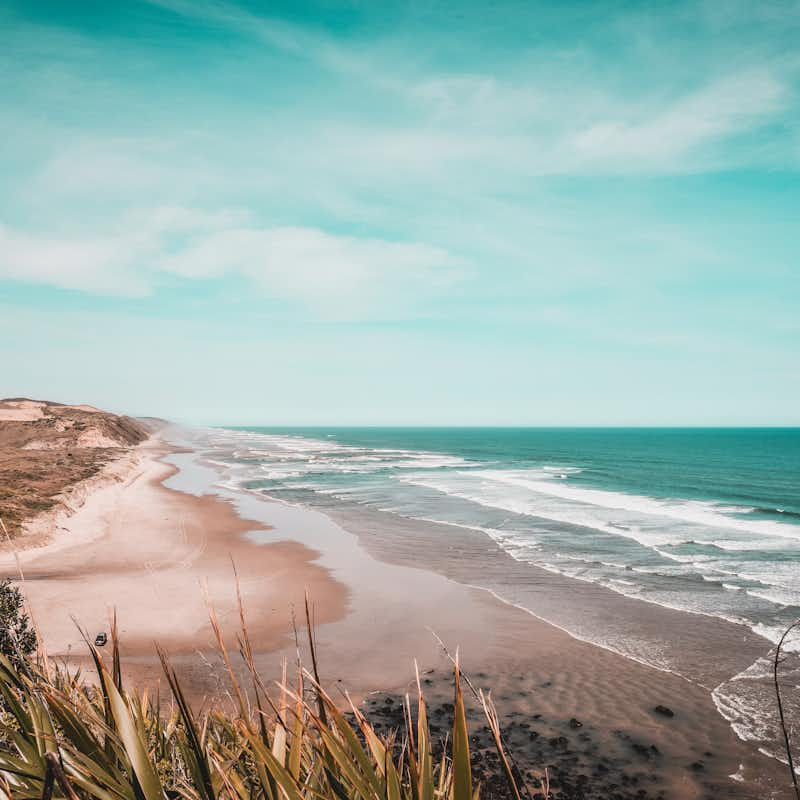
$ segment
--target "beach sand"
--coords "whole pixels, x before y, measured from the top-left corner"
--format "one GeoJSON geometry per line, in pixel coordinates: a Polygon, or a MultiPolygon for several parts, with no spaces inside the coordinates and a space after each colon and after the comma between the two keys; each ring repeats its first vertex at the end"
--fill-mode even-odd
{"type": "MultiPolygon", "coordinates": [[[[195,497],[162,486],[176,468],[159,460],[173,449],[155,437],[136,448],[92,478],[92,488],[81,493],[83,503],[46,516],[29,526],[29,536],[18,539],[18,563],[24,573],[25,589],[37,625],[50,655],[59,656],[86,652],[76,622],[91,635],[109,630],[109,618],[115,609],[126,656],[152,656],[155,641],[174,654],[211,650],[214,636],[208,618],[207,595],[232,643],[238,614],[233,566],[235,562],[244,603],[255,611],[250,622],[253,636],[265,648],[277,647],[291,634],[290,610],[293,604],[302,604],[305,588],[320,601],[319,621],[324,622],[342,616],[347,604],[347,590],[313,562],[317,553],[291,540],[263,547],[240,535],[265,526],[239,517],[229,503],[213,496],[195,497]]],[[[17,575],[17,561],[8,550],[0,558],[0,574],[9,578],[17,575]]]]}
{"type": "MultiPolygon", "coordinates": [[[[328,688],[348,690],[390,726],[399,696],[412,687],[416,659],[445,732],[451,665],[439,642],[460,653],[462,664],[477,685],[492,690],[515,756],[524,768],[550,768],[565,797],[700,798],[780,796],[786,781],[781,766],[741,742],[717,712],[707,689],[589,644],[484,591],[425,568],[439,543],[426,542],[424,529],[393,526],[377,518],[369,529],[343,517],[336,521],[319,512],[217,487],[218,474],[195,457],[155,439],[135,449],[128,473],[94,489],[80,509],[60,521],[60,529],[48,545],[20,553],[28,597],[50,654],[61,657],[85,652],[71,615],[92,633],[106,628],[109,610],[116,606],[128,674],[134,680],[151,683],[160,679],[152,641],[165,645],[188,692],[197,704],[225,696],[223,672],[214,651],[202,587],[206,585],[230,644],[238,626],[231,558],[236,562],[257,663],[265,679],[279,677],[282,659],[296,658],[291,623],[292,609],[300,610],[306,588],[313,601],[322,678],[328,688]],[[675,716],[667,717],[653,711],[657,705],[668,706],[675,716]]],[[[13,575],[15,561],[6,555],[1,571],[13,575]]],[[[474,539],[469,546],[490,548],[491,541],[474,539]]]]}

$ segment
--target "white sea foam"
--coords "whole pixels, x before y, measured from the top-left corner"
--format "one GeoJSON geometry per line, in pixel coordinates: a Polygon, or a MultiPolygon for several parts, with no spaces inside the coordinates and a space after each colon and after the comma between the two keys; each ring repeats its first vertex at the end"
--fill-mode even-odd
{"type": "Polygon", "coordinates": [[[779,605],[784,606],[792,605],[798,602],[798,598],[796,593],[772,589],[766,590],[749,588],[745,590],[748,595],[760,599],[779,605]]]}
{"type": "Polygon", "coordinates": [[[557,552],[553,555],[569,560],[581,562],[591,565],[597,565],[609,568],[613,568],[623,570],[627,570],[631,569],[630,565],[622,562],[611,562],[589,556],[584,556],[579,554],[557,552]]]}
{"type": "Polygon", "coordinates": [[[731,506],[721,506],[708,502],[684,500],[663,500],[650,497],[611,491],[579,487],[566,483],[536,479],[536,470],[532,479],[528,470],[479,470],[469,473],[494,481],[526,489],[537,494],[550,496],[598,508],[625,511],[648,517],[666,517],[706,527],[720,528],[800,540],[800,526],[770,521],[744,519],[729,516],[726,510],[731,506]]]}
{"type": "Polygon", "coordinates": [[[731,538],[717,539],[707,539],[695,538],[684,543],[687,544],[692,544],[709,547],[728,552],[739,552],[773,550],[784,550],[787,546],[787,542],[785,537],[769,538],[765,536],[759,536],[755,538],[745,539],[735,539],[731,538]]]}
{"type": "MultiPolygon", "coordinates": [[[[433,476],[423,475],[402,476],[399,480],[415,485],[432,489],[447,495],[470,501],[482,506],[510,511],[514,513],[597,530],[612,535],[628,538],[648,547],[672,544],[676,539],[676,533],[668,531],[644,531],[635,525],[621,525],[608,520],[605,515],[597,513],[598,509],[586,504],[574,505],[547,503],[529,493],[508,494],[489,485],[481,486],[479,481],[459,482],[454,481],[451,473],[433,476]]],[[[482,471],[474,471],[458,475],[479,476],[482,471]]]]}
{"type": "MultiPolygon", "coordinates": [[[[719,713],[727,720],[738,737],[744,741],[761,743],[757,750],[764,755],[787,764],[779,748],[768,743],[777,742],[779,736],[778,721],[774,703],[772,679],[773,664],[770,657],[760,657],[744,670],[716,687],[712,692],[711,696],[719,713]]],[[[741,764],[738,772],[732,776],[735,780],[742,772],[741,764]]]]}
{"type": "Polygon", "coordinates": [[[562,477],[579,474],[584,471],[580,468],[567,466],[556,466],[544,465],[541,469],[546,473],[555,475],[562,477]]]}
{"type": "Polygon", "coordinates": [[[744,765],[740,763],[738,768],[736,772],[729,775],[729,778],[737,782],[744,782],[745,778],[744,777],[744,765]]]}
{"type": "Polygon", "coordinates": [[[770,706],[765,705],[762,691],[742,685],[741,681],[753,681],[762,679],[747,676],[745,671],[718,686],[710,693],[717,710],[741,740],[753,742],[769,740],[774,734],[772,715],[764,710],[770,706]]]}
{"type": "Polygon", "coordinates": [[[633,587],[637,592],[643,590],[643,587],[641,585],[629,580],[618,578],[610,578],[607,582],[613,585],[617,585],[628,588],[633,587]]]}
{"type": "Polygon", "coordinates": [[[715,560],[713,556],[698,554],[681,554],[668,550],[663,547],[653,547],[654,551],[665,558],[678,563],[685,564],[698,564],[704,561],[711,562],[715,560]]]}
{"type": "MultiPolygon", "coordinates": [[[[777,644],[786,631],[787,626],[772,626],[759,623],[751,627],[753,631],[774,644],[777,644]]],[[[800,652],[800,634],[791,635],[784,641],[783,650],[787,652],[800,652]]]]}

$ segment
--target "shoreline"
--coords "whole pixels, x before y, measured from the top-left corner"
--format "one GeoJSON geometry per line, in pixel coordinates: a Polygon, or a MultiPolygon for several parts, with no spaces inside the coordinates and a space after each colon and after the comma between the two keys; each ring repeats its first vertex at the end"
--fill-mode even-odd
{"type": "Polygon", "coordinates": [[[204,594],[212,602],[221,621],[238,618],[233,562],[237,567],[243,601],[268,609],[252,622],[253,634],[269,648],[278,647],[290,637],[288,605],[302,601],[305,585],[326,601],[321,622],[344,614],[348,592],[315,563],[316,553],[292,541],[278,542],[265,549],[242,535],[265,528],[265,524],[238,516],[229,502],[214,496],[193,497],[164,485],[178,468],[164,460],[177,450],[159,437],[153,437],[125,454],[125,477],[113,469],[96,476],[80,507],[47,515],[33,523],[33,533],[16,541],[16,548],[0,557],[0,576],[18,578],[17,563],[23,569],[25,593],[49,653],[64,658],[82,650],[84,642],[71,616],[91,635],[108,629],[113,608],[119,617],[123,654],[135,657],[152,655],[156,639],[173,655],[211,649],[213,640],[204,594]]]}
{"type": "Polygon", "coordinates": [[[491,593],[503,602],[532,615],[537,619],[560,630],[578,641],[601,648],[646,667],[677,676],[710,690],[717,686],[719,681],[703,682],[699,676],[712,674],[715,664],[720,679],[739,672],[768,651],[771,643],[742,624],[704,613],[674,608],[618,593],[602,585],[548,570],[531,562],[514,558],[491,537],[476,528],[426,520],[418,520],[372,509],[342,506],[320,509],[344,527],[359,534],[368,550],[376,557],[398,564],[407,564],[422,554],[430,568],[464,585],[491,593]],[[695,641],[704,641],[710,638],[735,643],[738,652],[735,663],[719,664],[718,654],[701,664],[689,662],[676,669],[679,659],[671,657],[672,667],[625,649],[618,642],[641,639],[643,632],[661,631],[661,654],[668,648],[679,649],[669,635],[678,627],[684,628],[687,615],[692,621],[688,635],[695,641]],[[603,629],[603,619],[614,616],[615,638],[603,629]],[[402,531],[402,537],[377,535],[371,532],[388,530],[402,531]],[[628,624],[623,635],[618,632],[620,617],[628,624]],[[573,623],[580,615],[584,619],[582,627],[573,623]],[[447,548],[437,545],[447,535],[447,548]],[[609,641],[603,641],[600,633],[608,633],[609,641]]]}
{"type": "MultiPolygon", "coordinates": [[[[519,742],[515,751],[537,768],[546,757],[559,771],[598,767],[598,757],[607,759],[611,773],[630,776],[630,798],[643,782],[654,791],[647,797],[701,798],[724,786],[727,797],[752,797],[753,778],[765,779],[771,791],[782,783],[774,761],[750,752],[715,710],[708,692],[676,675],[665,674],[578,639],[528,609],[434,569],[425,551],[408,544],[409,526],[377,526],[372,535],[382,540],[385,552],[376,552],[356,525],[319,510],[283,504],[259,495],[219,488],[219,474],[176,441],[150,456],[147,471],[120,487],[115,537],[113,513],[104,535],[70,543],[49,554],[21,551],[31,601],[62,614],[49,614],[43,633],[51,651],[68,656],[80,637],[67,637],[66,607],[85,606],[86,584],[135,601],[138,608],[131,623],[131,603],[118,608],[127,675],[141,682],[158,681],[160,672],[152,647],[154,626],[167,637],[174,663],[193,698],[202,698],[220,692],[204,604],[194,602],[201,588],[183,573],[211,571],[215,600],[230,599],[216,610],[229,637],[238,625],[238,613],[232,605],[233,583],[226,550],[234,547],[243,582],[243,597],[259,669],[265,677],[278,676],[281,658],[295,659],[289,624],[291,603],[301,603],[307,577],[317,578],[311,589],[323,680],[332,688],[347,688],[359,700],[368,702],[375,692],[402,692],[410,685],[415,658],[428,675],[430,693],[445,699],[449,693],[449,662],[431,631],[435,631],[453,653],[459,647],[465,670],[493,691],[501,716],[509,726],[537,716],[542,735],[519,742]],[[168,542],[152,535],[130,551],[130,530],[144,528],[151,505],[168,514],[155,528],[168,542]],[[181,513],[206,527],[206,546],[193,555],[191,546],[204,538],[196,529],[183,541],[181,513]],[[398,547],[398,534],[415,559],[411,565],[385,558],[389,549],[398,547]],[[282,622],[271,607],[271,622],[264,622],[263,602],[269,599],[283,605],[282,622]],[[153,594],[142,610],[141,580],[150,577],[153,594]],[[80,545],[90,550],[92,560],[63,558],[80,545]],[[164,608],[171,603],[182,619],[164,626],[164,608]],[[664,720],[652,712],[655,705],[669,705],[676,717],[664,720]],[[145,564],[164,557],[168,556],[154,576],[145,564]],[[187,618],[199,622],[186,637],[187,618]],[[580,735],[569,726],[572,719],[580,720],[580,735]],[[180,564],[189,548],[189,568],[180,564]],[[109,561],[109,545],[117,551],[109,561]]],[[[78,510],[72,517],[73,530],[88,529],[78,510]]],[[[83,506],[97,504],[97,493],[83,506]]]]}

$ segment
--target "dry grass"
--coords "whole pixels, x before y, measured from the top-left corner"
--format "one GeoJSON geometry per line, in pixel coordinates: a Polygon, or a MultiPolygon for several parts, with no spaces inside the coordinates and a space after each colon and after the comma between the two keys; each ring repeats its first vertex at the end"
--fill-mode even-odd
{"type": "MultiPolygon", "coordinates": [[[[0,723],[0,798],[50,800],[54,797],[106,800],[217,800],[478,800],[481,786],[473,784],[467,721],[458,663],[454,667],[454,720],[448,746],[435,761],[425,702],[418,678],[416,698],[406,697],[404,727],[383,737],[352,703],[347,714],[321,687],[317,676],[311,612],[306,606],[313,670],[307,671],[298,663],[295,678],[290,682],[284,665],[283,680],[268,688],[255,669],[245,618],[242,612],[239,648],[251,686],[243,687],[237,679],[212,608],[211,616],[235,701],[233,712],[212,708],[196,716],[183,694],[178,676],[163,651],[159,653],[172,697],[168,702],[145,691],[127,690],[123,685],[116,626],[112,625],[110,665],[87,639],[99,678],[97,687],[61,667],[39,661],[20,671],[0,656],[0,692],[4,709],[0,723]]],[[[514,778],[491,699],[480,696],[513,800],[530,795],[514,778]]]]}

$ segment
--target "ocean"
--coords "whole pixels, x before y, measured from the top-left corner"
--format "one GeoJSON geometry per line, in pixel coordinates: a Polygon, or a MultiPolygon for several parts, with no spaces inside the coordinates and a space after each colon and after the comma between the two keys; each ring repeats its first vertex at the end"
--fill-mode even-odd
{"type": "Polygon", "coordinates": [[[577,579],[599,583],[616,592],[680,610],[704,613],[743,623],[772,641],[800,614],[800,429],[324,429],[251,428],[215,431],[212,445],[224,451],[236,484],[293,502],[323,506],[335,501],[354,503],[399,515],[481,529],[516,558],[577,579]]]}
{"type": "MultiPolygon", "coordinates": [[[[712,689],[717,706],[741,737],[766,742],[774,738],[770,714],[769,649],[800,613],[800,429],[311,428],[248,428],[207,430],[203,456],[221,471],[226,488],[256,492],[327,511],[360,509],[478,531],[496,543],[517,562],[654,605],[744,625],[764,642],[764,656],[712,689]]],[[[655,638],[651,649],[638,633],[635,642],[614,613],[586,615],[578,603],[565,603],[549,620],[577,635],[663,669],[675,670],[694,680],[655,638]],[[615,624],[631,641],[614,635],[615,624]]],[[[485,586],[511,602],[525,605],[507,584],[485,586]]],[[[692,657],[697,664],[714,660],[701,641],[692,657]]],[[[800,661],[785,667],[800,677],[800,661]]]]}

